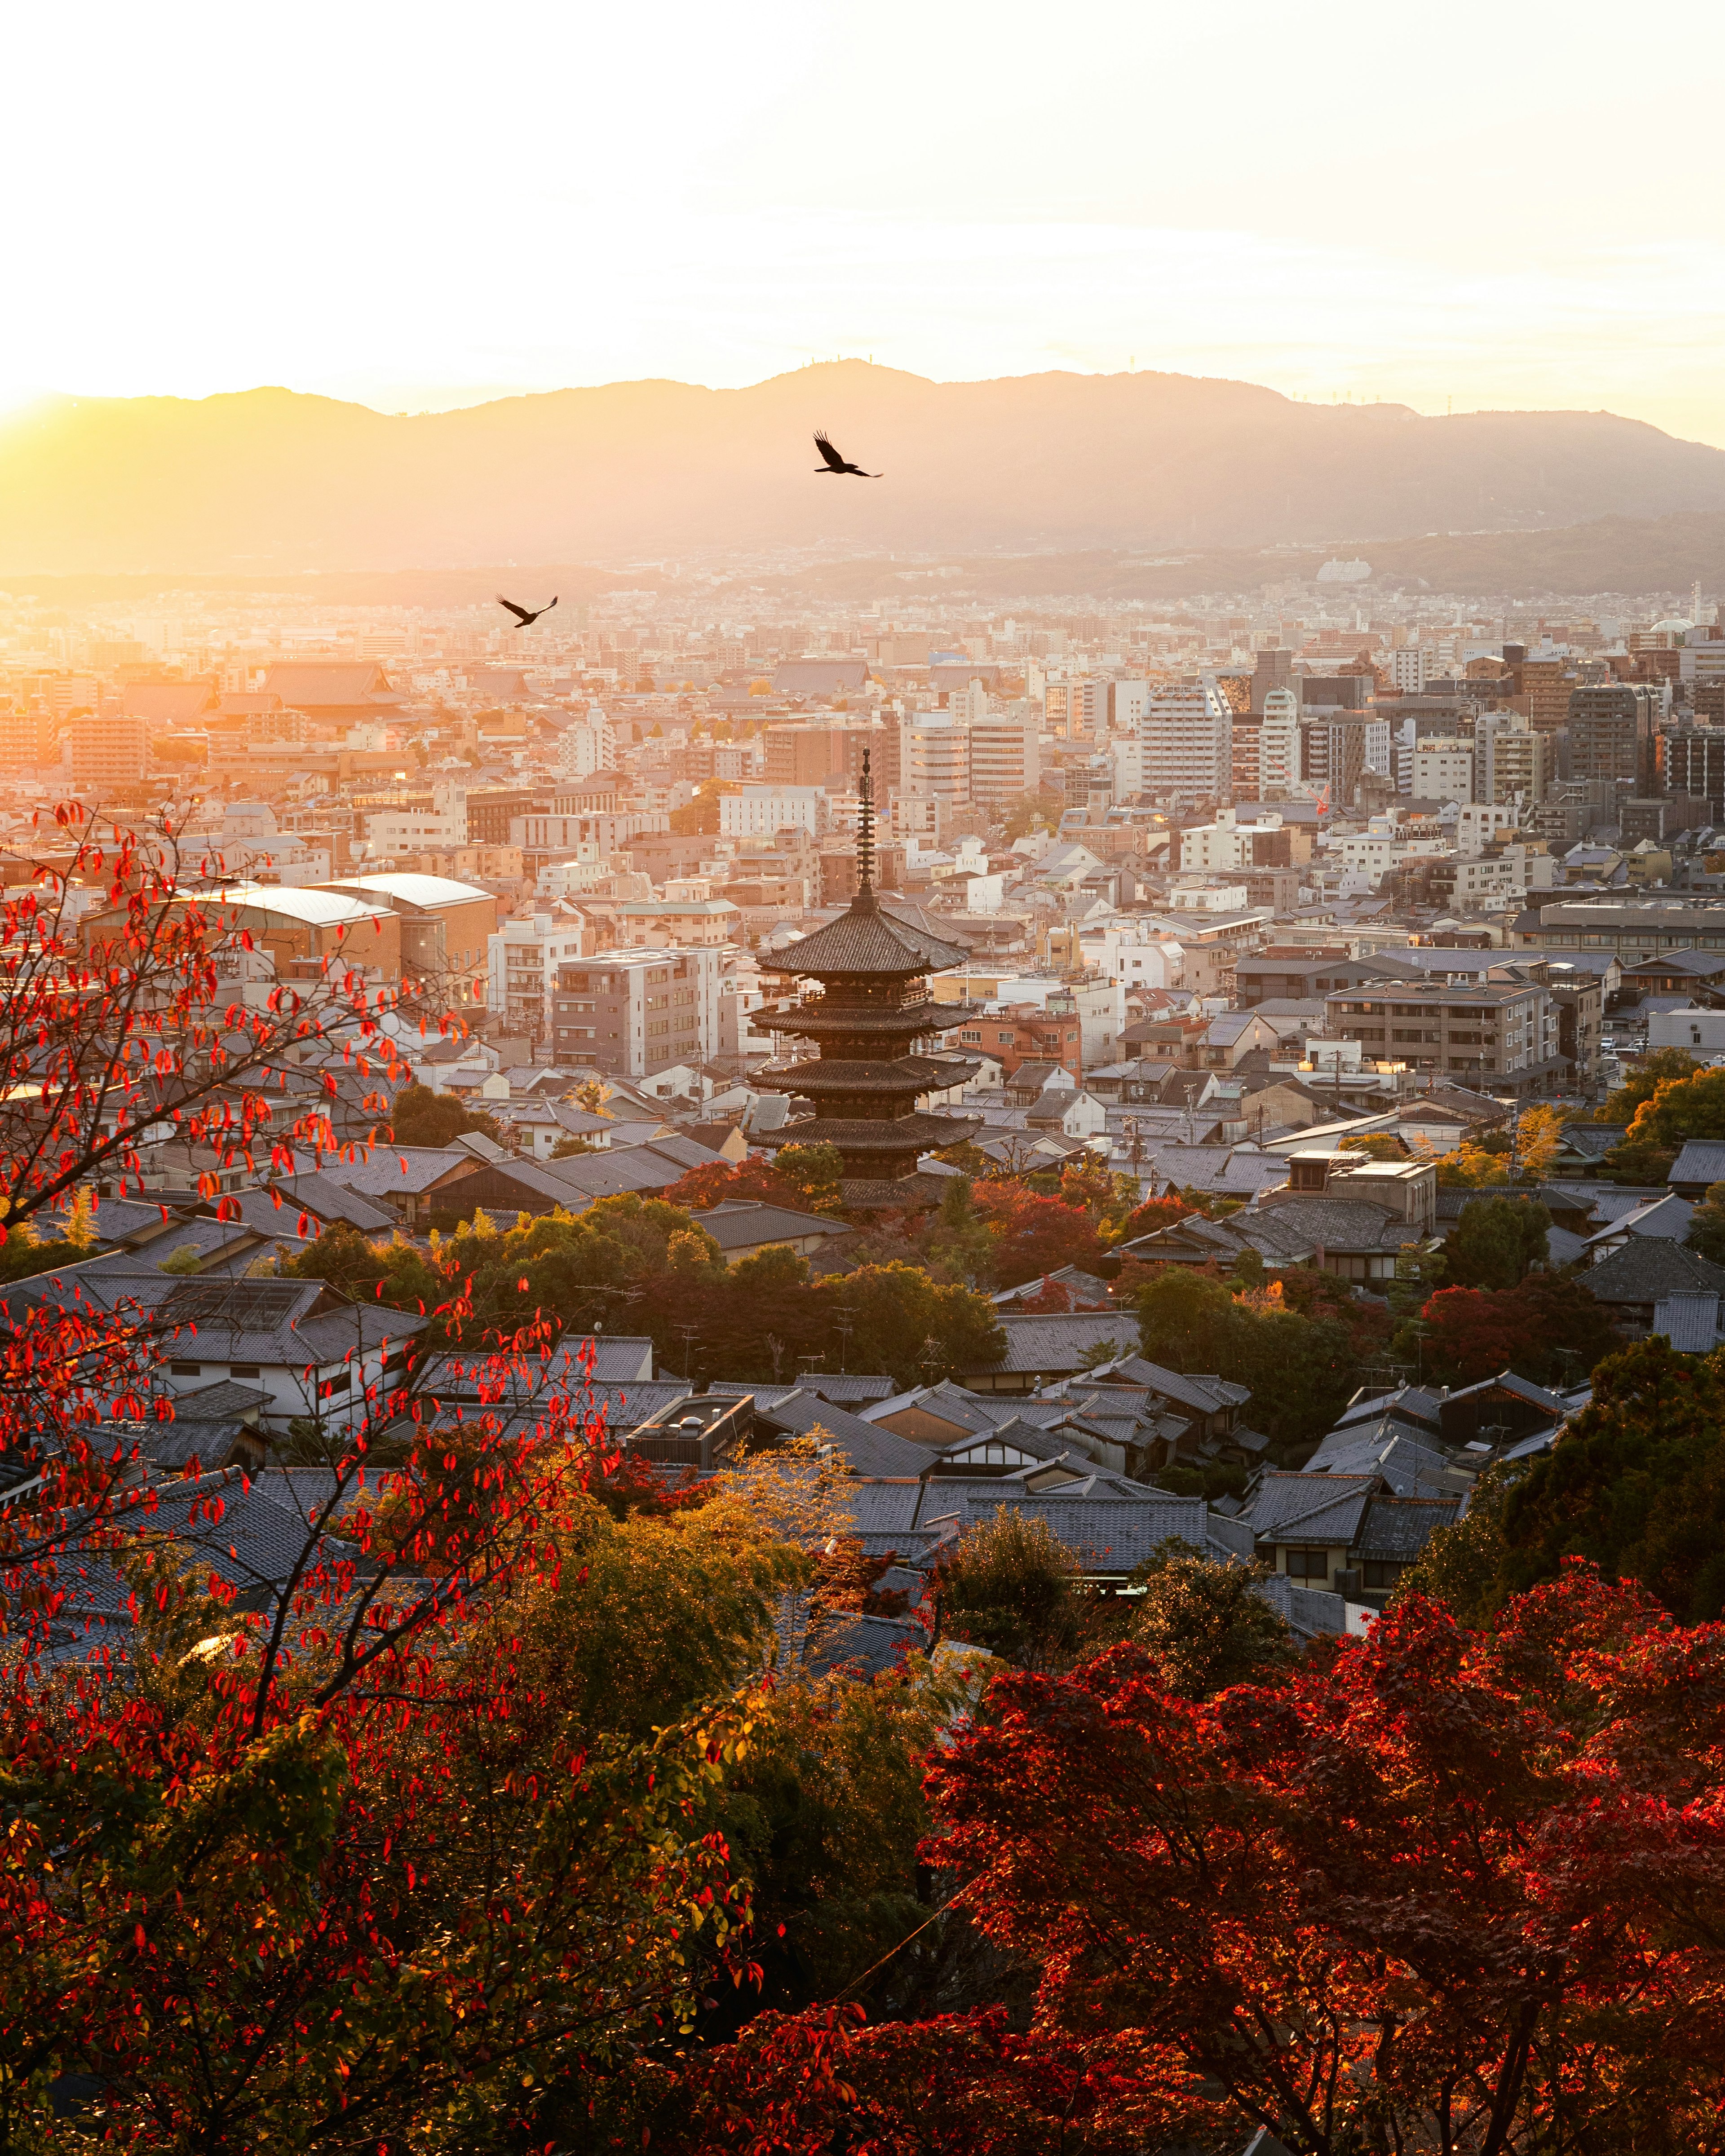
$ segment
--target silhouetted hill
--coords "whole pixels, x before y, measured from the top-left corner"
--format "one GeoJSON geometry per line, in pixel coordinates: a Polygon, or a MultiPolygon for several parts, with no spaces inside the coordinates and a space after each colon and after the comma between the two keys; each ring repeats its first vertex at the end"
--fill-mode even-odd
{"type": "Polygon", "coordinates": [[[1291,540],[1323,547],[1351,535],[1493,531],[1725,510],[1725,454],[1604,413],[1502,413],[1427,419],[1400,406],[1308,406],[1246,384],[1168,375],[1040,376],[946,385],[858,362],[815,366],[737,391],[649,381],[519,398],[449,413],[403,417],[272,388],[205,399],[49,400],[0,425],[0,572],[174,570],[263,577],[301,570],[656,558],[694,552],[811,546],[862,556],[902,550],[1251,549],[1291,540]],[[817,478],[810,433],[819,425],[884,480],[817,478]]]}

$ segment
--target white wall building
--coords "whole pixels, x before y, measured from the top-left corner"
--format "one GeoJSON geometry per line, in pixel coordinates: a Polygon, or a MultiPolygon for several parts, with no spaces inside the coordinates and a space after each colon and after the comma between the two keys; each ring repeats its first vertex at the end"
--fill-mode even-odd
{"type": "Polygon", "coordinates": [[[1465,738],[1429,736],[1417,742],[1413,749],[1412,792],[1416,799],[1444,803],[1471,803],[1475,798],[1473,743],[1465,738]]]}
{"type": "Polygon", "coordinates": [[[466,787],[442,783],[433,787],[429,808],[394,803],[367,814],[366,821],[367,848],[372,859],[463,847],[469,844],[466,787]]]}
{"type": "Polygon", "coordinates": [[[1266,692],[1262,722],[1260,732],[1260,798],[1271,799],[1296,796],[1302,792],[1300,718],[1301,706],[1296,691],[1280,687],[1266,692]]]}
{"type": "Polygon", "coordinates": [[[971,729],[964,723],[955,723],[949,712],[918,711],[907,715],[901,729],[901,786],[906,792],[961,803],[971,800],[971,729]]]}
{"type": "Polygon", "coordinates": [[[577,779],[616,769],[617,754],[614,729],[603,713],[590,712],[586,718],[577,720],[564,730],[558,741],[557,772],[563,778],[577,779]]]}
{"type": "Polygon", "coordinates": [[[738,793],[720,796],[720,834],[731,837],[769,837],[781,829],[799,828],[818,835],[825,833],[830,823],[830,807],[825,790],[812,787],[745,785],[738,793]]]}
{"type": "Polygon", "coordinates": [[[1152,690],[1147,711],[1138,723],[1142,756],[1142,791],[1152,796],[1178,795],[1231,798],[1233,711],[1212,678],[1206,677],[1195,684],[1157,687],[1152,690]]]}
{"type": "Polygon", "coordinates": [[[1001,711],[972,719],[969,728],[969,782],[971,798],[981,804],[1004,807],[1037,790],[1040,777],[1039,721],[1030,711],[1014,716],[1001,711]]]}
{"type": "Polygon", "coordinates": [[[583,922],[548,912],[536,912],[530,918],[511,920],[489,937],[487,1007],[537,1036],[549,1026],[558,967],[582,957],[583,922]]]}

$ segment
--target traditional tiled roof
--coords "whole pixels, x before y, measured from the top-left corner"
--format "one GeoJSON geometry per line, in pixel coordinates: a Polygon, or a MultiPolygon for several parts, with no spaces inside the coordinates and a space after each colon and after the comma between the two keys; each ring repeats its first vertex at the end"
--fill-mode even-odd
{"type": "Polygon", "coordinates": [[[1366,1507],[1378,1486],[1375,1473],[1348,1476],[1275,1472],[1267,1474],[1242,1517],[1260,1539],[1281,1543],[1353,1544],[1366,1507]]]}
{"type": "Polygon", "coordinates": [[[1399,1495],[1374,1497],[1368,1507],[1353,1553],[1361,1560],[1410,1563],[1422,1554],[1432,1534],[1440,1527],[1451,1524],[1460,1513],[1460,1496],[1440,1497],[1399,1495]]]}
{"type": "Polygon", "coordinates": [[[976,1365],[978,1370],[1004,1373],[1058,1373],[1081,1368],[1084,1354],[1109,1344],[1118,1353],[1130,1352],[1137,1329],[1130,1312],[1006,1315],[999,1321],[1006,1337],[1005,1352],[998,1360],[976,1365]]]}
{"type": "Polygon", "coordinates": [[[1690,1139],[1682,1146],[1668,1174],[1667,1182],[1673,1186],[1694,1184],[1706,1187],[1725,1179],[1725,1142],[1690,1139]]]}
{"type": "Polygon", "coordinates": [[[1725,1292],[1725,1270],[1697,1255],[1678,1242],[1664,1237],[1635,1236],[1622,1248],[1587,1270],[1584,1283],[1598,1301],[1609,1304],[1651,1305],[1675,1291],[1685,1290],[1725,1292]]]}
{"type": "Polygon", "coordinates": [[[845,914],[789,947],[773,960],[773,970],[797,976],[818,978],[878,975],[907,978],[961,963],[966,954],[963,947],[936,937],[886,912],[872,893],[860,893],[845,914]]]}

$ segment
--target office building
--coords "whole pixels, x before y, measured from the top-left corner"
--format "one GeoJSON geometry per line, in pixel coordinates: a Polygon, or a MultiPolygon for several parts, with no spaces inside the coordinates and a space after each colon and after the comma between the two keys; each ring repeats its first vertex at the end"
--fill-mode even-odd
{"type": "Polygon", "coordinates": [[[18,773],[33,773],[58,761],[57,730],[52,712],[44,707],[31,711],[0,712],[0,770],[18,773]]]}
{"type": "Polygon", "coordinates": [[[583,923],[577,916],[537,912],[527,919],[511,919],[489,937],[487,955],[487,1003],[489,1009],[502,1017],[511,1029],[525,1032],[534,1040],[542,1039],[552,1021],[553,998],[561,966],[582,957],[583,923]]]}
{"type": "Polygon", "coordinates": [[[1491,1092],[1527,1093],[1558,1073],[1558,1020],[1550,991],[1540,980],[1492,979],[1489,974],[1477,986],[1464,988],[1443,984],[1399,981],[1378,986],[1359,983],[1331,993],[1326,998],[1327,1037],[1358,1041],[1371,1060],[1403,1064],[1411,1070],[1442,1075],[1491,1092]]]}
{"type": "Polygon", "coordinates": [[[1434,654],[1424,647],[1409,647],[1395,650],[1389,654],[1389,672],[1393,688],[1401,695],[1417,695],[1424,690],[1435,669],[1434,654]]]}
{"type": "Polygon", "coordinates": [[[566,778],[579,779],[617,769],[617,751],[614,731],[603,715],[592,715],[571,723],[559,737],[557,759],[558,774],[566,778]]]}
{"type": "Polygon", "coordinates": [[[1267,709],[1266,699],[1275,691],[1288,690],[1298,697],[1297,680],[1293,673],[1293,652],[1284,648],[1267,648],[1256,651],[1251,682],[1250,711],[1261,716],[1267,709]]]}
{"type": "Polygon", "coordinates": [[[676,1064],[704,1065],[720,1052],[721,953],[715,948],[693,947],[660,950],[610,949],[558,968],[552,998],[552,1047],[558,1061],[591,1064],[605,1074],[640,1080],[676,1064]]]}

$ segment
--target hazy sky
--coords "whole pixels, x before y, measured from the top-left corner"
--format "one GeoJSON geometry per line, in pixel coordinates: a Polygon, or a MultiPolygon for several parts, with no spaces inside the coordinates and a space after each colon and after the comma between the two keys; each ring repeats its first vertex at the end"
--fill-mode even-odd
{"type": "Polygon", "coordinates": [[[429,0],[297,0],[292,8],[100,3],[8,18],[9,97],[0,151],[8,209],[0,402],[40,391],[193,395],[272,382],[403,409],[472,402],[486,394],[652,375],[740,385],[820,357],[861,356],[942,378],[1137,367],[1245,378],[1311,397],[1384,397],[1430,411],[1510,406],[1607,408],[1725,445],[1725,250],[1715,118],[1725,74],[1716,12],[1695,3],[1455,0],[1438,10],[1357,0],[777,0],[597,7],[576,0],[485,11],[429,0]]]}

